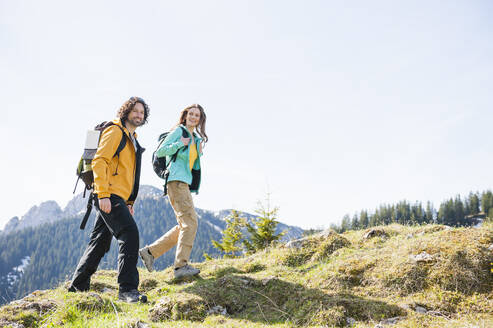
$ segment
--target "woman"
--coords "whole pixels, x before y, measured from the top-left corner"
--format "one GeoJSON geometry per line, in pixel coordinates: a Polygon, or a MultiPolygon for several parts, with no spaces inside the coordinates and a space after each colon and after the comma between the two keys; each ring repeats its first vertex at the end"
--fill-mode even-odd
{"type": "Polygon", "coordinates": [[[139,250],[139,254],[148,270],[152,272],[154,260],[177,244],[174,266],[174,277],[179,278],[196,275],[201,271],[188,264],[197,229],[197,215],[194,208],[191,192],[198,193],[201,175],[200,158],[202,154],[202,145],[209,140],[205,132],[206,116],[202,107],[197,104],[186,107],[181,113],[179,121],[174,130],[172,130],[156,153],[158,157],[167,156],[170,161],[173,154],[177,153],[176,160],[171,161],[167,186],[169,199],[175,213],[178,224],[153,243],[139,250]]]}

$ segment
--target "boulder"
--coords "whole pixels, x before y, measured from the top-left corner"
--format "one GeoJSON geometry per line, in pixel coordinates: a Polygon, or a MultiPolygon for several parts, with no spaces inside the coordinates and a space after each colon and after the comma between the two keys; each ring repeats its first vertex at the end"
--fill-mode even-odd
{"type": "Polygon", "coordinates": [[[263,279],[262,280],[261,282],[263,286],[265,286],[270,282],[273,280],[275,280],[278,278],[274,276],[270,276],[268,277],[267,277],[263,279]]]}
{"type": "Polygon", "coordinates": [[[227,309],[219,305],[217,305],[207,311],[207,314],[210,315],[218,314],[223,315],[227,315],[227,309]]]}
{"type": "Polygon", "coordinates": [[[380,236],[384,237],[388,237],[388,234],[382,229],[376,228],[374,228],[369,230],[364,234],[363,238],[365,239],[369,239],[380,236]]]}
{"type": "Polygon", "coordinates": [[[149,311],[150,312],[149,317],[153,322],[172,320],[179,320],[202,321],[206,315],[206,302],[199,296],[191,294],[179,294],[175,299],[167,296],[160,299],[149,311]]]}
{"type": "Polygon", "coordinates": [[[432,262],[434,259],[434,257],[426,252],[424,251],[417,255],[410,255],[410,258],[414,261],[419,263],[420,262],[432,262]]]}
{"type": "Polygon", "coordinates": [[[139,320],[135,322],[131,322],[126,325],[125,328],[151,328],[151,325],[147,323],[143,322],[139,320]]]}
{"type": "Polygon", "coordinates": [[[25,298],[20,300],[14,301],[9,304],[13,306],[14,311],[34,311],[42,315],[54,309],[58,306],[57,303],[51,300],[44,300],[36,301],[26,300],[25,298]]]}
{"type": "Polygon", "coordinates": [[[309,238],[303,238],[299,239],[290,241],[284,245],[286,246],[285,247],[289,248],[293,248],[300,249],[301,248],[307,243],[308,239],[309,238]]]}
{"type": "Polygon", "coordinates": [[[382,325],[393,325],[397,323],[398,321],[406,319],[405,317],[394,317],[392,318],[388,318],[381,321],[380,322],[379,324],[382,325]]]}
{"type": "Polygon", "coordinates": [[[0,327],[4,327],[19,328],[24,328],[26,327],[22,324],[16,322],[5,320],[7,319],[0,318],[0,327]]]}
{"type": "Polygon", "coordinates": [[[335,231],[331,229],[328,229],[321,232],[322,233],[317,234],[317,236],[322,238],[326,238],[330,236],[335,234],[336,235],[337,235],[337,231],[336,233],[335,231]]]}

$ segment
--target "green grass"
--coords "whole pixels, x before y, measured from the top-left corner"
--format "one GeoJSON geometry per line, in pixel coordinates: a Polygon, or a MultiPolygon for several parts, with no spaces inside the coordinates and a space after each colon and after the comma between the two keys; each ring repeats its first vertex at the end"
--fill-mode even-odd
{"type": "Polygon", "coordinates": [[[0,320],[22,323],[26,327],[133,327],[140,321],[155,327],[336,327],[345,326],[349,318],[355,319],[355,327],[373,327],[384,319],[400,317],[394,327],[493,327],[493,275],[490,271],[493,255],[487,248],[493,243],[493,224],[488,223],[479,229],[467,228],[448,229],[438,225],[412,227],[396,225],[377,228],[384,233],[369,239],[364,239],[365,231],[350,231],[341,235],[333,234],[323,238],[311,235],[302,249],[290,249],[279,245],[249,256],[236,259],[215,259],[196,264],[202,271],[199,277],[181,281],[174,281],[171,270],[149,273],[140,269],[140,290],[148,294],[149,304],[127,304],[117,300],[116,271],[98,271],[94,276],[90,291],[86,293],[66,293],[66,284],[55,289],[37,293],[26,298],[28,305],[10,304],[0,308],[0,320]],[[414,262],[411,257],[424,251],[433,256],[432,262],[414,262]],[[227,315],[207,313],[217,305],[227,310],[227,315]],[[415,311],[417,306],[430,311],[424,315],[415,311]]]}

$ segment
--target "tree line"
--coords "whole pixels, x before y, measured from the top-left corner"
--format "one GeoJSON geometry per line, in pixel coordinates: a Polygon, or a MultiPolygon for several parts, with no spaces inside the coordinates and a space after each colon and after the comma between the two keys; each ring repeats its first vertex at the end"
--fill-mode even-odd
{"type": "Polygon", "coordinates": [[[475,193],[471,192],[466,197],[462,198],[459,194],[454,198],[448,199],[442,202],[437,211],[429,200],[424,206],[421,202],[411,203],[407,201],[401,201],[395,204],[383,204],[376,208],[374,212],[370,212],[367,210],[362,210],[352,216],[347,214],[343,217],[340,225],[332,224],[330,227],[338,232],[343,232],[349,230],[354,230],[363,229],[374,226],[396,223],[406,225],[437,224],[442,224],[455,227],[462,226],[469,226],[476,223],[475,216],[479,216],[483,215],[493,219],[493,193],[489,190],[481,193],[477,192],[475,193]]]}

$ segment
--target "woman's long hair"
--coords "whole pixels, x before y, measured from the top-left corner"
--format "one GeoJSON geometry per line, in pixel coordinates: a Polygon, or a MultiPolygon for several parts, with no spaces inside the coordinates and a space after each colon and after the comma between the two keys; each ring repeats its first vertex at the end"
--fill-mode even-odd
{"type": "Polygon", "coordinates": [[[202,106],[198,104],[194,104],[189,106],[182,110],[177,126],[181,124],[186,126],[186,118],[190,109],[195,108],[199,109],[200,113],[200,119],[196,129],[198,133],[202,138],[204,142],[208,142],[208,137],[205,131],[206,123],[206,115],[202,106]]]}

